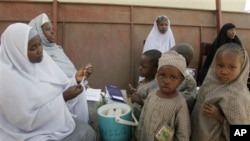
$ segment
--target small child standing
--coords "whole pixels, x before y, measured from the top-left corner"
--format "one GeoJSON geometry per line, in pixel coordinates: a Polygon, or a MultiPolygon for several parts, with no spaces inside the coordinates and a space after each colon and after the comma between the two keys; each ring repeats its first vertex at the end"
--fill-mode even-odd
{"type": "MultiPolygon", "coordinates": [[[[193,72],[191,72],[188,68],[185,72],[185,78],[183,82],[178,88],[177,90],[179,94],[183,95],[187,102],[188,107],[189,111],[190,115],[192,110],[192,109],[194,105],[197,92],[197,84],[195,79],[194,76],[193,72]]],[[[190,44],[186,43],[181,43],[172,47],[170,50],[173,50],[180,54],[184,57],[186,61],[186,64],[188,67],[193,58],[194,52],[193,48],[190,44]]]]}
{"type": "Polygon", "coordinates": [[[184,57],[176,52],[171,50],[171,51],[164,52],[159,60],[159,65],[157,75],[156,74],[159,88],[151,92],[148,97],[145,103],[140,117],[139,124],[136,131],[136,136],[138,141],[152,141],[156,140],[161,141],[178,141],[182,140],[188,141],[190,137],[190,119],[188,109],[185,98],[177,93],[177,87],[183,82],[185,74],[186,68],[186,62],[184,57]]]}
{"type": "Polygon", "coordinates": [[[250,96],[249,91],[247,87],[247,81],[249,73],[249,59],[246,51],[239,44],[233,43],[226,43],[221,46],[217,51],[204,81],[200,88],[199,92],[197,96],[197,100],[191,115],[192,123],[192,133],[191,140],[194,141],[229,141],[230,135],[229,125],[233,125],[237,124],[239,125],[250,124],[250,96]]]}
{"type": "MultiPolygon", "coordinates": [[[[161,57],[161,52],[157,50],[149,50],[144,53],[143,54],[140,61],[139,69],[139,73],[141,77],[144,77],[144,79],[140,81],[137,87],[136,91],[134,91],[131,98],[131,102],[133,103],[133,112],[136,118],[139,119],[141,112],[141,110],[147,97],[151,90],[152,90],[158,87],[157,80],[156,82],[155,76],[157,71],[159,58],[161,57]]],[[[130,90],[133,90],[133,88],[130,84],[130,90]]]]}

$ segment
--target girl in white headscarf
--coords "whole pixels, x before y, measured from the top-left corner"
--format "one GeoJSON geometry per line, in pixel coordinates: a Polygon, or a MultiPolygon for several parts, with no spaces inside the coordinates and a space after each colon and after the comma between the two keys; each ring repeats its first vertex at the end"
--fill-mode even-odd
{"type": "Polygon", "coordinates": [[[170,25],[170,21],[168,17],[164,15],[157,17],[154,23],[154,25],[151,31],[146,39],[143,50],[143,53],[148,50],[155,49],[160,51],[163,53],[167,51],[172,47],[175,45],[175,41],[170,25]]]}
{"type": "Polygon", "coordinates": [[[28,25],[21,23],[16,23],[9,26],[3,33],[1,37],[0,56],[0,90],[0,140],[3,141],[45,141],[49,140],[74,141],[86,140],[91,141],[95,141],[95,133],[90,126],[73,118],[65,102],[81,94],[83,88],[79,83],[85,74],[83,68],[80,69],[72,79],[68,79],[66,76],[42,48],[40,38],[37,32],[28,25]]]}

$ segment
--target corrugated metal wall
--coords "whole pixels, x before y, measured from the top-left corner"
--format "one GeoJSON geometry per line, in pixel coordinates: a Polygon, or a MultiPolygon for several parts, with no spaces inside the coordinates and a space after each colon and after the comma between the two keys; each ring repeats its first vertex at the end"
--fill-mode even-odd
{"type": "MultiPolygon", "coordinates": [[[[197,69],[198,63],[200,42],[212,42],[216,35],[216,15],[215,11],[168,8],[150,7],[144,7],[128,5],[110,5],[67,3],[57,3],[56,6],[51,2],[42,3],[40,2],[0,1],[0,34],[10,23],[17,22],[23,22],[27,23],[33,18],[43,12],[47,13],[52,20],[56,14],[57,28],[57,34],[58,44],[62,45],[68,55],[77,67],[91,62],[94,67],[94,72],[89,80],[91,87],[104,89],[104,85],[111,84],[116,85],[124,89],[128,89],[128,82],[136,85],[138,77],[137,67],[142,52],[143,42],[152,28],[153,22],[158,15],[167,15],[170,19],[174,35],[177,43],[186,42],[191,44],[195,50],[195,56],[189,67],[197,69]]],[[[243,13],[238,13],[222,12],[222,23],[232,22],[238,26],[238,35],[243,43],[244,47],[250,52],[248,45],[250,44],[249,35],[250,37],[250,15],[243,13]]]]}

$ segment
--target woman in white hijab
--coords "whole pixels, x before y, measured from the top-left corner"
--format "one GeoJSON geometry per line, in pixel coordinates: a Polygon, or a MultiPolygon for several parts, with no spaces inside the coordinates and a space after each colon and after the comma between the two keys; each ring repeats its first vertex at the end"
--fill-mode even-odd
{"type": "Polygon", "coordinates": [[[64,52],[63,48],[55,43],[54,44],[55,39],[55,35],[54,31],[52,27],[52,23],[50,21],[48,17],[45,13],[42,13],[42,14],[31,20],[32,21],[28,24],[31,26],[35,29],[36,29],[41,39],[41,41],[44,47],[44,49],[49,55],[64,72],[70,79],[76,73],[76,69],[74,65],[64,52]],[[51,27],[48,27],[43,31],[42,26],[47,23],[49,23],[51,27]],[[44,33],[45,30],[45,33],[48,32],[49,35],[48,40],[44,33]]]}
{"type": "MultiPolygon", "coordinates": [[[[76,69],[74,65],[67,55],[65,53],[62,47],[59,45],[55,43],[55,34],[52,23],[48,17],[45,13],[42,13],[30,21],[29,25],[35,29],[36,29],[41,39],[41,41],[44,47],[44,49],[48,54],[56,63],[63,71],[66,75],[70,78],[75,75],[76,71],[76,69]]],[[[92,72],[92,69],[89,69],[88,71],[89,73],[88,74],[89,76],[92,72]]],[[[87,81],[84,83],[87,84],[87,81]]]]}
{"type": "Polygon", "coordinates": [[[79,83],[85,74],[83,68],[80,69],[72,79],[68,79],[66,76],[42,48],[40,38],[37,32],[28,25],[21,23],[16,23],[7,27],[1,36],[0,55],[0,90],[0,140],[3,141],[45,141],[50,140],[73,141],[80,141],[85,140],[90,141],[94,141],[96,137],[95,133],[89,125],[81,122],[74,118],[72,116],[65,102],[81,94],[83,87],[79,83]]]}
{"type": "Polygon", "coordinates": [[[143,53],[148,50],[155,49],[160,51],[163,53],[167,51],[172,47],[175,45],[175,41],[170,25],[170,21],[168,17],[164,15],[157,17],[154,23],[154,25],[151,31],[146,39],[143,50],[143,53]]]}
{"type": "MultiPolygon", "coordinates": [[[[42,13],[30,21],[29,25],[35,29],[38,33],[41,39],[41,42],[45,51],[55,62],[62,70],[67,76],[69,78],[75,77],[76,69],[74,65],[65,53],[62,47],[56,44],[55,41],[55,35],[51,21],[45,13],[42,13]]],[[[87,99],[85,94],[79,96],[73,100],[67,101],[67,104],[71,112],[72,113],[76,115],[79,120],[84,122],[87,123],[89,119],[88,110],[87,99]]],[[[84,88],[88,83],[86,79],[90,76],[93,70],[91,64],[86,65],[87,71],[86,76],[83,82],[84,88]]],[[[85,93],[85,88],[84,91],[85,93]]]]}
{"type": "MultiPolygon", "coordinates": [[[[164,15],[162,15],[157,17],[154,23],[154,25],[147,38],[146,39],[143,50],[143,53],[149,50],[155,49],[163,53],[169,50],[175,45],[175,41],[170,25],[170,21],[168,17],[164,15]]],[[[145,78],[139,76],[139,82],[143,80],[145,78]]]]}

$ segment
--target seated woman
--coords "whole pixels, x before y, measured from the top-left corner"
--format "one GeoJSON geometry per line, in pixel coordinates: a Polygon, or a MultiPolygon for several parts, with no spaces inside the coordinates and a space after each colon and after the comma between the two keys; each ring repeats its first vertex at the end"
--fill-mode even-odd
{"type": "Polygon", "coordinates": [[[232,23],[225,23],[220,30],[219,34],[217,36],[214,40],[210,48],[209,53],[206,59],[199,75],[199,80],[200,85],[202,84],[207,74],[209,68],[211,64],[213,59],[216,52],[223,44],[230,43],[236,43],[242,46],[242,44],[240,40],[236,34],[236,26],[232,23]]]}
{"type": "Polygon", "coordinates": [[[67,55],[65,53],[62,47],[61,46],[56,44],[55,41],[55,36],[56,36],[51,22],[47,15],[44,13],[42,13],[30,21],[29,25],[35,29],[36,29],[41,39],[41,42],[46,52],[56,63],[70,79],[76,73],[76,69],[74,65],[67,55]]]}
{"type": "Polygon", "coordinates": [[[0,54],[0,72],[1,76],[0,81],[0,124],[0,141],[45,141],[49,140],[72,141],[82,141],[80,140],[93,141],[97,140],[95,132],[88,124],[81,122],[73,117],[68,108],[65,101],[71,100],[80,95],[83,90],[82,84],[79,84],[86,74],[86,71],[83,67],[79,69],[73,78],[69,80],[64,73],[55,63],[42,48],[40,37],[36,31],[26,24],[20,23],[16,23],[9,26],[3,33],[1,37],[0,54]]]}
{"type": "MultiPolygon", "coordinates": [[[[61,46],[55,43],[55,33],[53,29],[52,23],[48,17],[45,13],[42,13],[30,21],[29,25],[35,29],[38,33],[38,34],[41,39],[41,43],[43,46],[43,48],[46,52],[52,59],[62,70],[67,76],[69,78],[71,78],[75,76],[76,70],[75,66],[66,54],[61,46]]],[[[72,114],[78,115],[78,119],[86,123],[89,121],[88,108],[86,95],[82,95],[73,100],[68,101],[67,104],[72,114]]],[[[87,72],[84,80],[82,84],[86,88],[88,87],[88,83],[87,78],[92,74],[93,70],[92,65],[89,63],[84,67],[88,68],[86,72],[87,72]]]]}

